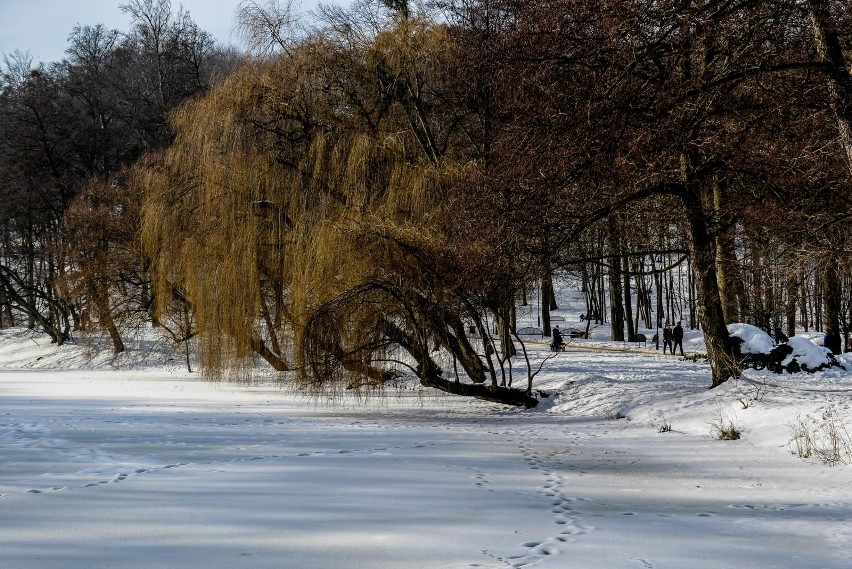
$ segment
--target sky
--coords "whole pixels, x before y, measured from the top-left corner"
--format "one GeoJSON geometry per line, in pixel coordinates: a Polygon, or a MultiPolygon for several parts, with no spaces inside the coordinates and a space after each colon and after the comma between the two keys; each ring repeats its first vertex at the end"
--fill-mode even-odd
{"type": "MultiPolygon", "coordinates": [[[[126,0],[0,0],[0,56],[10,54],[17,49],[30,52],[34,63],[58,61],[63,58],[68,36],[76,25],[92,25],[103,23],[108,27],[125,31],[129,29],[129,16],[121,11],[118,6],[126,0]]],[[[239,0],[171,0],[175,11],[181,5],[190,12],[193,18],[202,29],[212,34],[219,43],[239,45],[238,36],[234,31],[234,16],[239,0]]],[[[296,0],[306,12],[316,7],[318,0],[296,0]]],[[[323,3],[346,4],[346,0],[324,1],[323,3]]]]}

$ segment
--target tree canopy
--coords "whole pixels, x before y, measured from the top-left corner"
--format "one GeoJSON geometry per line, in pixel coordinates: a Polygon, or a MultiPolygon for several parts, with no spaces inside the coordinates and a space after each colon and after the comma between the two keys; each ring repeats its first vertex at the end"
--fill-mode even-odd
{"type": "MultiPolygon", "coordinates": [[[[196,336],[203,369],[210,376],[247,377],[259,356],[286,378],[314,389],[377,387],[411,373],[425,386],[516,404],[534,405],[531,369],[524,389],[513,386],[512,358],[526,348],[515,333],[516,307],[537,286],[552,305],[552,272],[573,271],[581,276],[590,315],[603,322],[607,290],[614,338],[635,337],[641,313],[650,323],[652,288],[660,320],[664,296],[685,286],[691,324],[703,330],[715,386],[738,374],[740,354],[725,324],[746,319],[769,329],[814,326],[852,330],[852,242],[848,222],[852,217],[852,89],[847,58],[852,40],[852,13],[845,3],[822,1],[687,2],[446,0],[419,3],[363,0],[350,9],[326,8],[317,23],[303,28],[286,4],[245,2],[238,18],[256,53],[237,55],[222,49],[185,14],[163,0],[124,4],[133,26],[126,35],[99,26],[74,29],[66,62],[30,71],[8,62],[0,108],[0,179],[12,207],[1,221],[6,235],[0,265],[0,325],[18,310],[63,342],[72,327],[95,321],[120,349],[122,321],[152,319],[183,343],[196,336]],[[105,231],[118,211],[132,222],[133,232],[105,231]]],[[[549,310],[544,311],[544,333],[549,335],[549,310]]]]}

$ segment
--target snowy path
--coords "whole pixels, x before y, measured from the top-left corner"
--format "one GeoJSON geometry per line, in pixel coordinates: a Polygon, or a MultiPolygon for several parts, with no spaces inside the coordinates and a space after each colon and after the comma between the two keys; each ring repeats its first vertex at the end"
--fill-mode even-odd
{"type": "Polygon", "coordinates": [[[215,385],[139,372],[0,371],[0,566],[16,569],[149,568],[395,568],[535,567],[574,568],[848,568],[852,533],[849,469],[830,469],[802,462],[777,449],[744,441],[724,442],[684,432],[660,434],[639,420],[604,420],[600,415],[613,406],[669,406],[682,414],[705,395],[701,366],[660,369],[659,358],[593,354],[566,359],[559,377],[572,382],[548,411],[518,412],[458,399],[390,400],[383,406],[316,407],[273,390],[215,385]],[[651,400],[662,389],[672,389],[670,399],[651,400]],[[659,375],[652,391],[641,387],[659,375]]]}

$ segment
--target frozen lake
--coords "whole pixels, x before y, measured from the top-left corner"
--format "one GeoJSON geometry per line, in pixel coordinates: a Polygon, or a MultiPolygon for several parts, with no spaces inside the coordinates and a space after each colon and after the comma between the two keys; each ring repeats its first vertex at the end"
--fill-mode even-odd
{"type": "Polygon", "coordinates": [[[361,406],[351,403],[319,406],[271,388],[218,385],[161,371],[0,371],[0,544],[4,567],[17,569],[150,568],[369,568],[562,567],[579,569],[629,567],[714,568],[736,567],[847,568],[852,535],[849,467],[829,468],[799,460],[773,442],[719,441],[678,428],[678,417],[703,413],[709,396],[696,382],[705,380],[699,367],[683,368],[681,392],[658,394],[675,418],[675,432],[660,434],[643,417],[662,403],[642,401],[672,382],[672,369],[660,364],[657,380],[647,373],[661,358],[577,351],[562,372],[572,379],[547,409],[520,411],[457,398],[405,395],[361,406]],[[609,420],[586,411],[619,393],[636,398],[635,420],[609,420]],[[618,374],[595,375],[618,363],[618,374]]]}

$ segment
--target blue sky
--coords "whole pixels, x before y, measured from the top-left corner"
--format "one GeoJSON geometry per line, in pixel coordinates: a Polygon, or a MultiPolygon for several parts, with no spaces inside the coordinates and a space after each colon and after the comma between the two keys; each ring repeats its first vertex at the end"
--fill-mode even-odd
{"type": "MultiPolygon", "coordinates": [[[[17,49],[30,52],[35,63],[57,61],[63,58],[68,36],[75,25],[93,25],[99,23],[124,31],[129,28],[129,17],[117,7],[126,0],[0,0],[0,60],[17,49]]],[[[181,3],[201,28],[209,32],[221,43],[238,43],[238,37],[233,31],[234,13],[239,0],[171,0],[175,11],[181,3]]],[[[317,0],[303,0],[295,3],[305,10],[313,9],[318,4],[317,0]]],[[[323,0],[323,3],[347,4],[346,0],[323,0]]]]}

